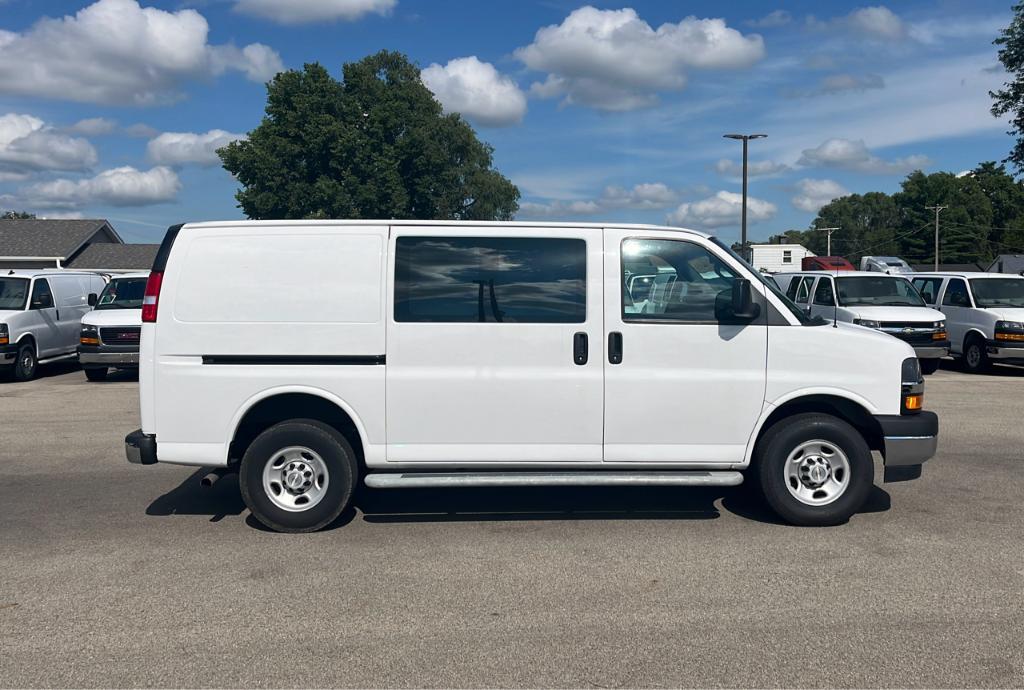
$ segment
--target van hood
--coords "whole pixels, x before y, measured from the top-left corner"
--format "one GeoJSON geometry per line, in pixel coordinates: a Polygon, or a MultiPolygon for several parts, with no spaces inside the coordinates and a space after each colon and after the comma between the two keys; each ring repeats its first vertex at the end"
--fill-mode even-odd
{"type": "MultiPolygon", "coordinates": [[[[991,307],[984,310],[994,315],[999,320],[1020,322],[1024,322],[1024,308],[1002,307],[991,307]]],[[[0,312],[0,318],[2,318],[2,312],[0,312]]]]}
{"type": "Polygon", "coordinates": [[[886,306],[864,307],[846,307],[852,313],[859,319],[888,322],[934,322],[944,320],[945,316],[939,311],[925,307],[906,307],[886,306]]]}
{"type": "Polygon", "coordinates": [[[141,309],[101,309],[91,311],[84,315],[81,322],[86,325],[99,326],[141,326],[141,309]]]}

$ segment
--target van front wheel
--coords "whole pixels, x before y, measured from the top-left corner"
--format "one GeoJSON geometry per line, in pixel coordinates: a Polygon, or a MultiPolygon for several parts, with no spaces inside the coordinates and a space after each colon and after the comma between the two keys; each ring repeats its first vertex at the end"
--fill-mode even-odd
{"type": "Polygon", "coordinates": [[[848,423],[830,415],[812,413],[793,416],[773,426],[759,443],[755,455],[757,477],[767,503],[781,517],[792,524],[806,526],[824,526],[844,523],[864,504],[873,483],[874,469],[870,451],[863,437],[848,423]]]}
{"type": "Polygon", "coordinates": [[[329,525],[348,507],[358,475],[358,467],[353,450],[344,437],[331,427],[314,420],[291,420],[274,425],[263,432],[250,444],[243,457],[239,472],[239,484],[243,499],[254,516],[264,525],[278,532],[312,532],[329,525]]]}

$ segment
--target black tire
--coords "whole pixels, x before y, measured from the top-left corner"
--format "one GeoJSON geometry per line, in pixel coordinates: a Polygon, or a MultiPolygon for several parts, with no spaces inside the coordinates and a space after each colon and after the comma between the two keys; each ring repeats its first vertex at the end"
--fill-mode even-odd
{"type": "Polygon", "coordinates": [[[108,368],[88,368],[84,370],[87,380],[93,382],[99,382],[107,380],[108,368]]]}
{"type": "Polygon", "coordinates": [[[297,419],[279,423],[265,430],[250,444],[243,457],[239,472],[239,482],[242,498],[256,519],[272,530],[289,533],[314,532],[330,524],[348,507],[358,478],[358,465],[354,451],[343,435],[331,427],[315,420],[297,419]],[[279,451],[295,446],[308,448],[318,455],[326,467],[327,475],[325,493],[320,501],[308,509],[289,511],[277,505],[264,487],[263,477],[266,466],[277,459],[279,451]]]}
{"type": "Polygon", "coordinates": [[[870,450],[862,435],[845,421],[827,414],[805,413],[781,421],[768,430],[758,444],[754,457],[754,471],[766,502],[780,517],[791,524],[803,526],[830,526],[844,523],[861,508],[868,496],[874,480],[874,467],[870,450]],[[823,505],[809,505],[798,500],[787,487],[785,471],[790,454],[802,444],[814,440],[822,440],[834,445],[846,455],[849,465],[849,475],[845,489],[833,501],[823,505]]]}
{"type": "Polygon", "coordinates": [[[19,347],[17,357],[13,369],[13,377],[15,381],[22,382],[32,380],[37,373],[38,363],[34,346],[28,342],[19,347]]]}
{"type": "Polygon", "coordinates": [[[923,375],[930,375],[935,373],[939,369],[940,363],[940,359],[936,358],[924,359],[918,361],[923,375]]]}
{"type": "Polygon", "coordinates": [[[969,334],[965,340],[961,360],[963,368],[965,372],[978,374],[987,372],[990,368],[990,362],[988,357],[984,340],[976,334],[969,334]]]}

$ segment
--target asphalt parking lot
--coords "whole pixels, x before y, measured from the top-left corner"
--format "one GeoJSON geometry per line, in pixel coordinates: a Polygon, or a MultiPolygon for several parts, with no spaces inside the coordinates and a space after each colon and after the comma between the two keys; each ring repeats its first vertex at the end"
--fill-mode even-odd
{"type": "Polygon", "coordinates": [[[91,385],[78,369],[50,367],[37,382],[0,384],[0,686],[918,686],[1024,686],[1024,422],[1021,415],[1024,370],[1005,368],[990,376],[967,376],[951,366],[928,378],[926,404],[941,416],[940,450],[919,481],[876,486],[867,510],[837,529],[800,529],[782,525],[737,490],[623,489],[362,493],[358,507],[329,532],[285,536],[264,531],[246,513],[233,478],[201,490],[198,471],[172,466],[133,467],[124,460],[122,437],[138,426],[137,383],[126,376],[91,385]]]}

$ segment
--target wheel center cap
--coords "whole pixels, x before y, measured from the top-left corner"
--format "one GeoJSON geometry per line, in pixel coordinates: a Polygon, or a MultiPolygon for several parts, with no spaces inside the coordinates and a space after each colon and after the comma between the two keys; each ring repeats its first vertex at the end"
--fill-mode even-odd
{"type": "Polygon", "coordinates": [[[285,483],[288,488],[294,490],[299,490],[302,486],[304,482],[304,477],[301,471],[297,470],[294,470],[287,473],[285,477],[285,483]]]}
{"type": "Polygon", "coordinates": [[[827,480],[829,473],[828,467],[822,464],[815,464],[808,468],[808,478],[815,484],[822,484],[827,480]]]}

